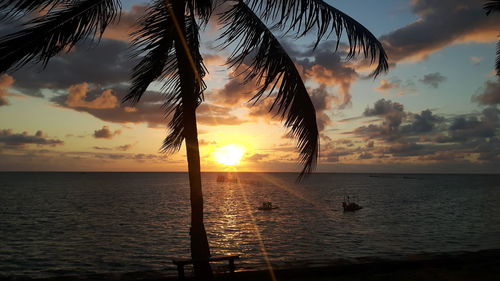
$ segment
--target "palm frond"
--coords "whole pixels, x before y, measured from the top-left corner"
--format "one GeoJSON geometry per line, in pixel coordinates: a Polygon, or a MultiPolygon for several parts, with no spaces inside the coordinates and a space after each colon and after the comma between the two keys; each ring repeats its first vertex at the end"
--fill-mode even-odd
{"type": "Polygon", "coordinates": [[[43,16],[34,19],[24,24],[26,28],[18,32],[13,33],[0,38],[0,73],[7,71],[8,69],[21,67],[30,62],[41,63],[44,67],[52,57],[63,51],[68,51],[80,41],[87,38],[94,39],[96,36],[101,37],[107,26],[115,20],[121,9],[121,5],[119,0],[85,0],[72,2],[63,5],[43,16]]]}
{"type": "Polygon", "coordinates": [[[500,12],[500,0],[493,0],[487,2],[483,5],[483,9],[486,10],[486,14],[488,15],[494,12],[500,12]]]}
{"type": "Polygon", "coordinates": [[[195,10],[202,23],[204,24],[208,23],[209,20],[212,14],[214,7],[213,1],[211,0],[189,0],[188,4],[190,5],[191,9],[195,10]]]}
{"type": "Polygon", "coordinates": [[[304,166],[299,178],[312,171],[317,161],[319,146],[319,136],[316,121],[315,109],[311,101],[306,88],[292,60],[272,33],[244,2],[240,1],[233,5],[230,9],[221,15],[221,20],[224,24],[224,31],[221,36],[224,41],[223,48],[235,43],[236,47],[228,60],[229,66],[238,67],[248,58],[251,62],[246,70],[245,81],[249,81],[255,78],[260,86],[258,91],[252,99],[256,103],[267,91],[270,96],[276,90],[275,98],[270,110],[276,112],[282,119],[286,119],[285,126],[289,128],[292,136],[298,139],[297,145],[300,152],[300,161],[304,166]]]}
{"type": "Polygon", "coordinates": [[[498,42],[497,42],[496,59],[496,66],[497,76],[500,76],[500,41],[498,42]]]}
{"type": "MultiPolygon", "coordinates": [[[[122,102],[130,101],[137,103],[152,82],[166,76],[171,75],[175,70],[176,66],[175,54],[173,46],[174,40],[173,25],[166,6],[166,1],[162,0],[158,0],[152,6],[147,9],[145,14],[139,21],[140,28],[135,32],[131,34],[133,38],[133,46],[135,50],[131,57],[138,57],[143,55],[142,60],[133,68],[132,79],[132,84],[129,93],[123,98],[122,102]]],[[[175,86],[173,90],[177,90],[175,86]]]]}
{"type": "MultiPolygon", "coordinates": [[[[162,145],[162,151],[166,153],[173,153],[179,150],[184,139],[183,133],[184,129],[183,102],[181,83],[177,58],[174,46],[174,41],[179,39],[174,28],[174,23],[168,10],[172,8],[170,1],[156,0],[152,6],[146,10],[146,14],[139,20],[140,28],[133,35],[133,45],[136,51],[133,56],[143,56],[140,62],[134,67],[132,77],[132,85],[128,94],[123,100],[138,103],[152,82],[157,81],[163,83],[161,90],[166,95],[163,107],[166,116],[172,116],[168,126],[170,130],[162,145]]],[[[194,9],[190,14],[185,17],[186,29],[186,41],[196,68],[195,72],[200,79],[196,79],[195,83],[196,99],[195,103],[199,105],[203,98],[203,91],[207,88],[202,79],[207,74],[199,48],[199,32],[198,25],[194,17],[194,9]]]]}
{"type": "Polygon", "coordinates": [[[31,12],[38,11],[42,11],[46,9],[51,9],[55,7],[60,4],[68,2],[68,0],[15,0],[0,0],[0,20],[12,19],[19,16],[23,16],[31,12]]]}
{"type": "MultiPolygon", "coordinates": [[[[334,33],[339,41],[344,31],[349,43],[349,51],[347,55],[347,59],[351,59],[362,52],[365,58],[369,58],[372,64],[377,62],[377,66],[370,76],[375,77],[388,70],[387,55],[382,45],[374,35],[366,28],[351,17],[321,0],[277,0],[273,1],[247,0],[251,8],[262,15],[263,20],[275,23],[273,27],[293,33],[298,37],[303,37],[316,27],[317,33],[317,38],[314,47],[315,49],[320,41],[329,37],[334,33]]],[[[339,43],[337,43],[336,49],[338,49],[339,43]]]]}

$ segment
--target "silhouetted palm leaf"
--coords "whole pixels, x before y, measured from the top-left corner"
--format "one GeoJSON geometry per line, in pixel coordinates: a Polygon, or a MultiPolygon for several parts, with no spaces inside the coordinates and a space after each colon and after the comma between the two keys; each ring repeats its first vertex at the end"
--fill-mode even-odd
{"type": "Polygon", "coordinates": [[[221,37],[225,39],[224,46],[235,44],[235,50],[228,61],[231,66],[238,67],[243,63],[245,59],[250,58],[245,79],[248,82],[255,78],[260,86],[253,100],[258,101],[269,89],[269,94],[276,89],[275,99],[269,111],[275,110],[283,119],[287,118],[284,125],[291,129],[290,135],[298,139],[298,146],[300,153],[300,160],[304,165],[301,176],[311,171],[315,166],[318,153],[319,139],[315,111],[305,86],[292,60],[271,32],[249,8],[246,4],[241,1],[234,5],[220,17],[225,26],[225,30],[221,37]]]}
{"type": "Polygon", "coordinates": [[[387,56],[382,45],[372,33],[362,25],[352,18],[344,13],[321,0],[278,0],[272,1],[248,0],[249,6],[260,14],[264,20],[274,23],[274,27],[284,30],[288,33],[293,32],[297,37],[301,37],[307,34],[316,27],[317,37],[314,47],[315,49],[321,40],[329,37],[334,33],[338,39],[337,42],[337,48],[340,41],[340,37],[345,33],[349,43],[349,51],[346,59],[351,59],[361,52],[373,63],[377,61],[377,66],[371,75],[375,77],[388,70],[387,56]]]}
{"type": "MultiPolygon", "coordinates": [[[[494,1],[490,1],[484,4],[483,8],[486,10],[486,14],[489,15],[494,12],[500,12],[500,0],[492,0],[494,1]]],[[[497,75],[500,76],[500,40],[497,44],[495,68],[497,72],[497,75]]]]}
{"type": "Polygon", "coordinates": [[[102,35],[108,25],[113,22],[121,8],[119,0],[86,0],[67,3],[45,15],[34,19],[24,24],[26,28],[18,32],[0,38],[0,73],[12,68],[16,68],[21,67],[27,63],[32,61],[41,63],[45,66],[52,57],[63,51],[69,51],[78,42],[83,39],[102,35]]]}
{"type": "Polygon", "coordinates": [[[23,16],[28,13],[35,11],[41,11],[47,9],[51,9],[62,3],[68,2],[68,0],[0,0],[0,20],[11,19],[17,16],[23,16]]]}
{"type": "Polygon", "coordinates": [[[494,12],[500,12],[500,0],[491,0],[493,1],[488,1],[488,2],[484,4],[483,8],[486,10],[486,14],[488,15],[494,12]]]}
{"type": "MultiPolygon", "coordinates": [[[[170,132],[164,141],[162,148],[163,152],[172,153],[177,152],[181,146],[183,140],[184,120],[182,107],[183,101],[181,85],[177,59],[173,46],[175,40],[180,40],[174,31],[174,25],[169,10],[169,2],[162,0],[157,0],[146,12],[145,16],[140,19],[140,29],[133,34],[136,51],[135,56],[145,54],[142,59],[133,69],[132,84],[129,94],[125,96],[124,101],[130,100],[134,103],[138,102],[150,84],[156,80],[163,82],[162,92],[167,96],[164,105],[165,114],[172,116],[169,126],[170,132]]],[[[194,7],[190,7],[191,13],[186,18],[186,41],[196,68],[198,78],[195,84],[197,100],[196,104],[200,104],[203,98],[203,92],[206,87],[202,79],[205,75],[206,71],[199,49],[199,28],[194,16],[194,7]]]]}

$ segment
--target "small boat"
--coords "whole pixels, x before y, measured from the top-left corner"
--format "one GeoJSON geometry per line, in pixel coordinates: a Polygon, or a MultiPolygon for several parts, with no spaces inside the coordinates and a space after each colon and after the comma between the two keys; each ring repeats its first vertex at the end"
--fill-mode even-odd
{"type": "Polygon", "coordinates": [[[219,175],[218,175],[216,179],[217,182],[220,183],[226,183],[224,182],[233,183],[238,183],[238,178],[234,176],[230,175],[231,176],[219,175]]]}
{"type": "Polygon", "coordinates": [[[268,202],[264,202],[263,201],[262,206],[261,206],[256,209],[261,210],[267,211],[268,210],[278,209],[280,207],[274,206],[273,207],[272,202],[266,201],[268,202]]]}
{"type": "Polygon", "coordinates": [[[354,202],[350,202],[350,199],[348,195],[347,197],[347,201],[344,197],[344,203],[343,201],[342,205],[344,212],[350,212],[359,210],[363,208],[363,207],[358,204],[354,202]]]}

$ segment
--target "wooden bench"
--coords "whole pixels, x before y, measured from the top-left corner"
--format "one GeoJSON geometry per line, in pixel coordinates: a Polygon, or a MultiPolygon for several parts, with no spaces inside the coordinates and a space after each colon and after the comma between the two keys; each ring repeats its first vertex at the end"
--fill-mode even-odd
{"type": "MultiPolygon", "coordinates": [[[[211,257],[207,260],[210,262],[222,261],[227,260],[229,261],[229,269],[231,274],[235,272],[235,267],[234,260],[240,258],[239,255],[224,255],[222,256],[217,256],[211,257]]],[[[179,279],[182,280],[184,279],[184,266],[188,264],[193,264],[195,261],[191,259],[173,259],[172,261],[177,267],[179,279]]]]}

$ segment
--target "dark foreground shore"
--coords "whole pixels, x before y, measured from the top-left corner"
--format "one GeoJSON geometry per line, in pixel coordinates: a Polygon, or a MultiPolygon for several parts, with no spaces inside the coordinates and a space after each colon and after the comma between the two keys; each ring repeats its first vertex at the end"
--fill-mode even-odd
{"type": "MultiPolygon", "coordinates": [[[[413,280],[417,281],[429,280],[478,281],[483,280],[487,281],[500,280],[500,249],[496,250],[486,250],[475,252],[413,255],[401,260],[370,258],[342,259],[334,261],[329,266],[315,267],[299,267],[274,270],[275,280],[286,281],[300,281],[304,280],[318,281],[329,280],[344,281],[365,280],[372,281],[413,280]]],[[[86,281],[90,280],[103,281],[153,281],[178,280],[171,276],[172,272],[150,271],[118,274],[101,274],[82,276],[70,276],[39,279],[35,279],[20,277],[0,277],[0,280],[70,281],[86,281]]],[[[227,273],[216,273],[216,280],[226,281],[233,280],[244,281],[255,280],[262,281],[273,280],[268,270],[264,271],[241,271],[232,275],[227,273]]]]}

